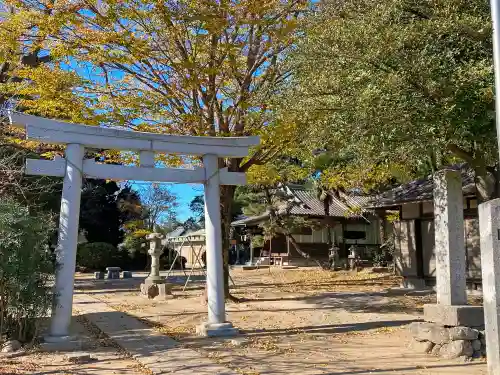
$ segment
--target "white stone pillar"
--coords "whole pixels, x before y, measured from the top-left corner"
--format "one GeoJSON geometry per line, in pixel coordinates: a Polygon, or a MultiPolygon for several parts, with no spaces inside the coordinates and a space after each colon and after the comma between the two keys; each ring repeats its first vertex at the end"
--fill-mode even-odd
{"type": "Polygon", "coordinates": [[[479,216],[480,238],[483,300],[485,324],[487,359],[488,370],[490,375],[495,375],[500,373],[500,272],[500,199],[495,199],[479,205],[479,216]]]}
{"type": "Polygon", "coordinates": [[[76,256],[79,227],[79,218],[82,182],[82,172],[84,152],[84,146],[77,144],[68,144],[66,150],[66,170],[64,178],[60,212],[58,238],[58,244],[56,250],[56,258],[58,266],[56,273],[55,287],[56,299],[55,305],[53,309],[50,330],[50,338],[59,339],[68,337],[72,314],[73,295],[74,285],[74,276],[76,264],[76,256]]]}
{"type": "Polygon", "coordinates": [[[452,170],[441,170],[434,175],[434,210],[436,270],[437,303],[443,305],[467,305],[466,284],[466,252],[464,234],[463,203],[461,172],[452,170]]]}
{"type": "Polygon", "coordinates": [[[232,327],[231,323],[226,322],[225,309],[224,280],[223,270],[222,241],[220,206],[220,182],[218,160],[217,155],[208,154],[203,156],[203,160],[206,180],[204,188],[205,214],[206,266],[206,285],[208,305],[208,321],[197,328],[197,332],[202,335],[211,336],[228,336],[236,334],[237,330],[232,327]]]}
{"type": "Polygon", "coordinates": [[[208,308],[208,323],[221,323],[225,322],[225,302],[224,289],[223,268],[222,245],[221,219],[220,210],[220,183],[218,161],[217,155],[204,155],[203,160],[205,169],[206,181],[204,188],[205,214],[206,253],[207,263],[207,286],[208,308]]]}
{"type": "Polygon", "coordinates": [[[155,165],[155,155],[153,151],[140,151],[139,156],[139,162],[141,167],[146,167],[153,168],[155,165]]]}

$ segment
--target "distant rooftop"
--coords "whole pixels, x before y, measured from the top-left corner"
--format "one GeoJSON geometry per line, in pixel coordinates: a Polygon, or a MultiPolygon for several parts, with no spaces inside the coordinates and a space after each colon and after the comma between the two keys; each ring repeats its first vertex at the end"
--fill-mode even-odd
{"type": "Polygon", "coordinates": [[[172,231],[173,232],[167,233],[165,237],[168,238],[177,237],[183,235],[186,231],[186,230],[183,226],[179,226],[172,231]]]}
{"type": "MultiPolygon", "coordinates": [[[[286,185],[285,189],[290,201],[296,202],[290,209],[290,215],[307,216],[313,216],[320,217],[325,216],[325,209],[323,201],[318,198],[315,191],[304,187],[300,185],[286,185]]],[[[371,198],[367,196],[356,196],[340,193],[336,196],[330,192],[331,200],[328,209],[329,213],[328,217],[351,218],[361,218],[360,210],[370,202],[371,198]]],[[[231,226],[245,226],[258,223],[269,217],[269,213],[262,213],[264,214],[243,218],[232,222],[231,226]]],[[[285,203],[280,209],[283,214],[287,208],[285,203]]]]}
{"type": "MultiPolygon", "coordinates": [[[[425,178],[416,180],[402,185],[376,196],[368,206],[377,208],[395,206],[400,204],[433,200],[433,189],[434,185],[433,180],[433,176],[430,175],[425,178]]],[[[462,181],[462,187],[464,196],[471,196],[475,195],[476,191],[474,180],[474,171],[466,165],[463,164],[447,167],[447,169],[457,170],[461,171],[462,181]]]]}
{"type": "Polygon", "coordinates": [[[167,243],[169,239],[172,240],[179,240],[183,238],[197,237],[201,237],[205,236],[205,229],[201,229],[193,231],[194,230],[186,230],[186,229],[182,227],[178,227],[173,231],[169,233],[166,235],[166,239],[164,239],[164,242],[167,243]]]}

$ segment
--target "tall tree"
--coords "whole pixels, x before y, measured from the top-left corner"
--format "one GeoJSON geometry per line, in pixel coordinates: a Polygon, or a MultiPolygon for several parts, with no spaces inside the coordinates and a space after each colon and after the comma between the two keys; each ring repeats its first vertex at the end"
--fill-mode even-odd
{"type": "Polygon", "coordinates": [[[191,217],[190,217],[184,221],[182,225],[187,231],[195,231],[201,229],[201,227],[199,223],[195,218],[191,217]]]}
{"type": "MultiPolygon", "coordinates": [[[[37,115],[88,123],[96,123],[97,117],[92,117],[92,105],[94,97],[76,95],[83,84],[82,78],[75,73],[67,69],[64,62],[55,60],[48,52],[47,46],[50,42],[49,29],[38,27],[36,13],[29,12],[29,7],[16,1],[4,1],[0,6],[0,62],[0,109],[13,108],[37,115]]],[[[38,10],[49,18],[54,12],[54,1],[48,1],[38,10]]]]}
{"type": "Polygon", "coordinates": [[[204,201],[204,199],[203,195],[198,195],[193,198],[189,204],[189,208],[192,213],[193,213],[193,217],[198,224],[202,227],[204,227],[205,223],[204,201]]]}
{"type": "Polygon", "coordinates": [[[123,237],[120,226],[120,214],[116,200],[116,193],[120,190],[115,182],[107,182],[103,180],[86,179],[83,184],[81,198],[80,218],[79,223],[80,229],[85,231],[88,242],[104,242],[109,243],[116,247],[122,241],[123,237]]]}
{"type": "Polygon", "coordinates": [[[108,181],[96,179],[85,179],[82,189],[80,216],[80,229],[85,231],[86,237],[89,242],[104,242],[109,243],[116,247],[123,241],[127,223],[140,219],[143,214],[137,208],[137,198],[131,191],[129,187],[121,188],[113,181],[108,181]]]}
{"type": "Polygon", "coordinates": [[[437,1],[393,0],[372,1],[364,0],[329,0],[323,2],[314,16],[307,18],[307,31],[289,61],[295,72],[285,109],[294,113],[297,120],[311,123],[310,135],[316,139],[317,146],[351,155],[352,159],[323,173],[324,182],[334,187],[358,186],[372,188],[394,176],[402,178],[434,170],[443,164],[465,161],[474,169],[479,195],[483,200],[498,195],[498,185],[495,181],[496,147],[494,121],[494,108],[491,27],[489,4],[484,1],[449,0],[437,1]]]}
{"type": "MultiPolygon", "coordinates": [[[[187,220],[197,223],[198,226],[202,228],[205,226],[205,220],[204,199],[203,195],[198,195],[193,198],[189,204],[189,209],[194,215],[187,220]]],[[[241,203],[239,199],[238,188],[242,189],[246,188],[243,186],[237,188],[235,194],[234,200],[231,207],[231,220],[233,220],[237,217],[242,213],[241,203]]]]}
{"type": "MultiPolygon", "coordinates": [[[[18,17],[29,20],[35,27],[50,34],[50,42],[42,44],[56,61],[64,61],[71,65],[91,82],[87,87],[92,98],[97,98],[100,113],[108,115],[111,125],[118,124],[138,130],[191,135],[242,136],[266,132],[265,127],[272,125],[267,104],[288,75],[282,64],[284,55],[297,38],[297,19],[308,6],[308,0],[277,0],[210,1],[164,0],[143,1],[139,0],[77,0],[72,2],[45,0],[36,3],[26,0],[5,0],[18,8],[18,17]]],[[[282,142],[270,141],[248,160],[226,159],[220,161],[221,167],[227,166],[230,171],[246,171],[253,165],[264,163],[275,155],[282,142]]],[[[227,256],[230,215],[235,187],[221,187],[225,269],[226,281],[228,273],[227,256]]],[[[23,37],[24,47],[30,49],[32,39],[23,37]]],[[[167,159],[178,163],[182,159],[167,159]]]]}
{"type": "MultiPolygon", "coordinates": [[[[77,95],[78,88],[83,84],[80,76],[61,67],[61,63],[53,60],[42,46],[48,35],[38,27],[22,12],[13,4],[3,1],[0,5],[0,78],[0,195],[8,195],[29,205],[51,209],[55,209],[59,202],[60,179],[25,176],[22,168],[26,157],[37,158],[51,157],[55,153],[63,153],[62,147],[25,141],[23,131],[9,127],[5,111],[11,109],[48,117],[66,119],[82,122],[93,123],[91,106],[87,105],[93,100],[77,95]],[[29,38],[30,42],[29,48],[25,43],[29,38]]],[[[45,10],[50,14],[50,8],[45,10]]]]}
{"type": "Polygon", "coordinates": [[[164,184],[150,183],[151,184],[146,184],[137,189],[140,196],[146,228],[151,232],[155,230],[156,226],[160,226],[162,222],[175,217],[175,212],[177,205],[177,198],[175,194],[173,194],[168,186],[164,184]]]}
{"type": "Polygon", "coordinates": [[[166,220],[162,221],[161,225],[156,229],[161,233],[165,235],[167,235],[176,229],[182,226],[183,224],[179,221],[177,217],[171,217],[166,220]]]}

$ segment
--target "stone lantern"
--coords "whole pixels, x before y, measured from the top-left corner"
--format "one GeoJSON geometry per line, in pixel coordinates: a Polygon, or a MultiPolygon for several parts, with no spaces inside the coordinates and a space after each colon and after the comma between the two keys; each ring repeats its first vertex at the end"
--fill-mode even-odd
{"type": "Polygon", "coordinates": [[[359,255],[358,253],[358,249],[357,245],[350,246],[348,258],[349,264],[350,269],[353,270],[356,268],[356,264],[358,260],[359,255]]]}
{"type": "Polygon", "coordinates": [[[151,233],[146,237],[150,242],[150,246],[148,253],[151,257],[151,270],[149,275],[140,286],[141,295],[151,299],[157,297],[166,299],[173,298],[171,291],[171,286],[166,281],[164,277],[160,275],[160,257],[162,253],[162,245],[161,241],[163,237],[160,233],[151,233]]]}

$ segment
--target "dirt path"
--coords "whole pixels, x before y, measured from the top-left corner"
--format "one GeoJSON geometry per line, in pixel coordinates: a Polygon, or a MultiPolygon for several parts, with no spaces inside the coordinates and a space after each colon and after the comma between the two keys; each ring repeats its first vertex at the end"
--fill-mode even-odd
{"type": "Polygon", "coordinates": [[[88,293],[122,312],[145,319],[159,331],[175,338],[183,345],[193,349],[241,374],[251,375],[262,374],[304,374],[309,375],[324,374],[335,375],[346,374],[449,375],[453,374],[486,375],[485,362],[462,363],[458,361],[448,361],[412,352],[408,347],[409,337],[404,328],[409,322],[419,319],[423,303],[430,302],[436,297],[422,294],[408,295],[397,291],[387,292],[388,288],[394,285],[394,280],[384,275],[366,275],[334,274],[311,270],[267,271],[233,271],[233,278],[237,286],[233,291],[238,297],[245,298],[245,302],[237,304],[227,304],[228,320],[242,330],[244,342],[236,346],[226,339],[201,338],[194,335],[195,326],[206,318],[206,306],[201,305],[202,284],[194,284],[183,294],[180,286],[173,289],[178,298],[167,301],[150,301],[138,296],[137,291],[140,278],[132,281],[97,282],[81,279],[79,286],[81,292],[88,293]]]}
{"type": "Polygon", "coordinates": [[[20,374],[25,375],[54,375],[58,374],[63,375],[145,375],[150,373],[123,352],[118,349],[107,339],[103,337],[99,337],[99,333],[94,330],[90,327],[82,320],[75,317],[71,329],[72,333],[76,335],[85,342],[84,352],[91,354],[95,361],[81,364],[75,364],[69,363],[65,357],[67,353],[44,353],[34,350],[25,355],[16,358],[8,359],[0,357],[0,375],[16,375],[20,374]]]}

